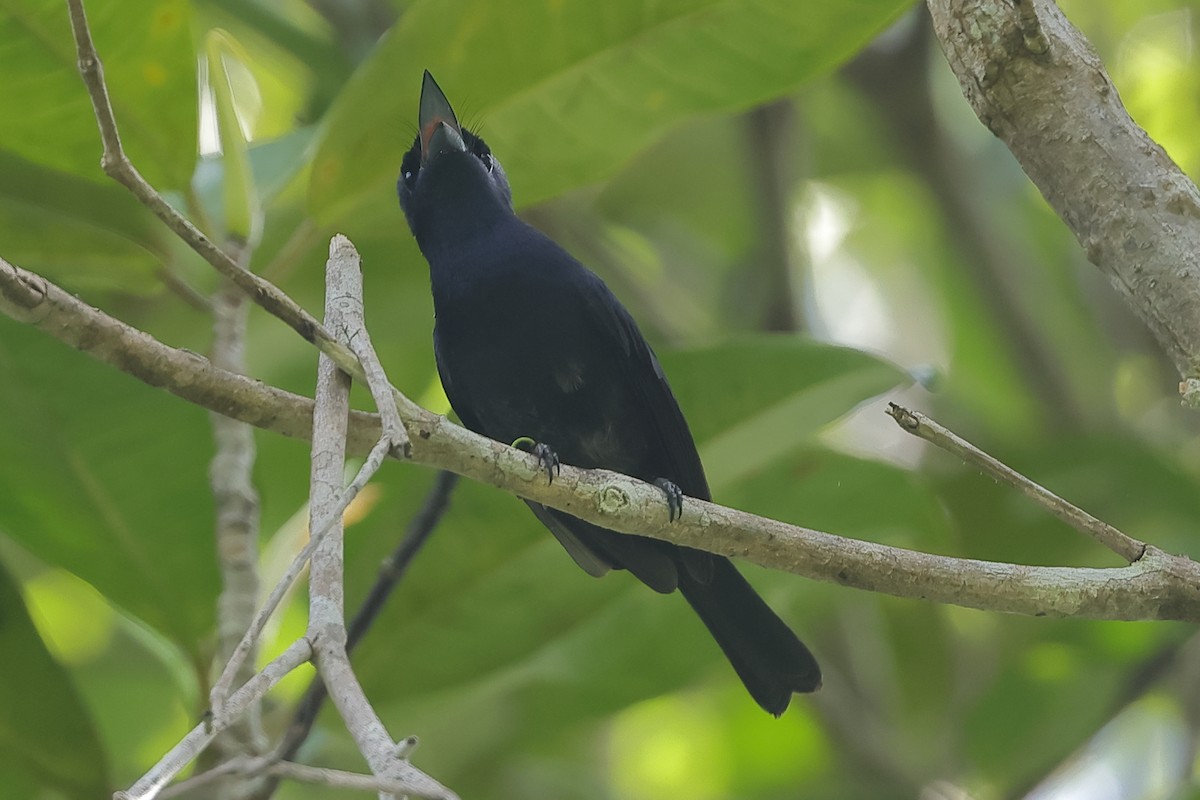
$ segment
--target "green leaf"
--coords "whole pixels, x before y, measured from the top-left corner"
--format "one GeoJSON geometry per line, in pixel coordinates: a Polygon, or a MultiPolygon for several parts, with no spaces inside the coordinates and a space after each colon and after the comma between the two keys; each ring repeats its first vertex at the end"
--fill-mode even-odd
{"type": "Polygon", "coordinates": [[[786,336],[763,335],[732,340],[715,346],[665,354],[661,362],[700,448],[711,485],[718,488],[766,466],[812,438],[823,427],[848,413],[858,404],[908,380],[898,368],[862,351],[786,336]]]}
{"type": "MultiPolygon", "coordinates": [[[[958,713],[964,713],[963,734],[966,753],[979,770],[991,779],[1008,774],[1037,775],[1052,768],[1096,732],[1127,697],[1128,675],[1140,665],[1136,661],[1122,662],[1108,657],[1088,639],[1098,638],[1095,633],[1129,624],[1065,619],[1045,622],[1035,629],[1026,619],[1004,627],[988,673],[987,691],[958,713]]],[[[1187,634],[1181,629],[1176,634],[1180,642],[1187,634]]]]}
{"type": "Polygon", "coordinates": [[[753,513],[828,532],[903,547],[940,551],[952,545],[947,517],[930,490],[910,471],[895,466],[808,446],[725,488],[718,496],[721,502],[753,513]]]}
{"type": "Polygon", "coordinates": [[[66,671],[50,654],[30,619],[18,588],[6,569],[0,566],[0,652],[4,653],[4,680],[0,681],[0,760],[28,771],[67,796],[84,800],[106,796],[110,790],[105,756],[94,725],[66,671]]]}
{"type": "Polygon", "coordinates": [[[218,585],[212,539],[212,504],[206,476],[211,443],[206,412],[146,386],[27,327],[0,317],[0,434],[5,456],[0,462],[0,527],[33,554],[86,580],[113,602],[175,640],[195,661],[211,628],[218,585]]]}
{"type": "MultiPolygon", "coordinates": [[[[195,163],[197,127],[196,71],[189,26],[190,8],[186,0],[89,0],[85,5],[89,24],[102,62],[122,142],[142,174],[160,189],[186,187],[195,163]]],[[[0,142],[24,158],[63,171],[103,181],[99,166],[102,149],[92,106],[76,68],[77,57],[66,5],[60,0],[0,0],[0,76],[0,106],[7,110],[0,118],[0,142]]]]}
{"type": "MultiPolygon", "coordinates": [[[[457,488],[450,511],[375,626],[375,631],[354,658],[362,680],[373,682],[381,697],[418,695],[473,681],[522,660],[549,640],[557,638],[611,600],[621,587],[619,582],[595,581],[576,567],[565,552],[518,500],[493,488],[469,484],[457,488]],[[398,666],[397,658],[406,676],[400,684],[388,679],[398,666]],[[397,641],[404,641],[402,653],[395,650],[397,641]]],[[[379,479],[394,502],[373,517],[370,535],[358,526],[347,536],[347,574],[365,576],[351,581],[353,594],[364,591],[384,553],[394,545],[407,515],[421,502],[420,492],[412,492],[414,475],[393,470],[379,479]]]]}
{"type": "Polygon", "coordinates": [[[499,4],[485,0],[417,0],[334,104],[310,183],[310,206],[320,221],[332,221],[365,202],[389,202],[402,155],[412,143],[421,70],[429,67],[454,104],[461,120],[484,119],[484,135],[507,170],[518,205],[526,205],[607,176],[639,150],[691,115],[748,107],[784,93],[845,59],[907,6],[910,0],[859,0],[837,3],[803,3],[790,0],[681,0],[651,4],[629,0],[607,3],[553,3],[531,0],[499,4]]]}
{"type": "Polygon", "coordinates": [[[243,242],[255,244],[261,234],[262,222],[262,211],[248,153],[248,144],[242,128],[235,102],[234,71],[245,80],[252,80],[242,62],[241,49],[231,35],[221,30],[212,30],[206,38],[205,46],[208,80],[212,93],[221,147],[223,215],[225,232],[243,242]]]}
{"type": "Polygon", "coordinates": [[[114,183],[105,185],[37,165],[0,149],[0,236],[6,260],[75,288],[113,288],[128,292],[150,292],[160,285],[154,273],[167,256],[166,228],[125,190],[114,183]]]}
{"type": "Polygon", "coordinates": [[[660,359],[675,395],[679,398],[694,437],[702,445],[743,425],[746,420],[793,401],[798,395],[810,395],[810,417],[800,422],[809,435],[852,410],[859,403],[907,380],[900,368],[862,350],[784,335],[765,334],[740,337],[709,346],[664,352],[660,359]]]}

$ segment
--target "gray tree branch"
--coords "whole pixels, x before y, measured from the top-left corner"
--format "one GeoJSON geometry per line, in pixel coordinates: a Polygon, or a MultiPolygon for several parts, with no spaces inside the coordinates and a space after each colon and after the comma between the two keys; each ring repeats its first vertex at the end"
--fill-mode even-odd
{"type": "MultiPolygon", "coordinates": [[[[547,485],[535,458],[509,446],[486,439],[406,401],[399,410],[412,439],[412,461],[453,472],[561,510],[616,531],[643,535],[739,558],[806,577],[872,591],[999,612],[1121,620],[1166,619],[1200,621],[1200,563],[1150,547],[1135,564],[1105,569],[1028,566],[939,556],[837,536],[792,525],[694,499],[686,501],[682,519],[670,524],[660,489],[617,473],[564,467],[552,485],[547,485]]],[[[215,367],[197,354],[172,348],[86,304],[45,279],[0,259],[0,312],[30,324],[84,352],[186,400],[265,429],[301,439],[310,437],[313,401],[215,367]]],[[[381,430],[377,416],[352,411],[348,433],[348,453],[364,455],[378,442],[381,430]]]]}
{"type": "Polygon", "coordinates": [[[125,187],[183,241],[226,278],[243,290],[251,300],[288,325],[302,337],[331,357],[345,372],[361,377],[361,369],[354,354],[313,317],[274,285],[238,264],[195,225],[175,209],[147,182],[124,152],[103,73],[103,66],[92,39],[82,0],[67,0],[78,60],[78,68],[92,103],[103,145],[100,165],[107,175],[125,187]]]}
{"type": "Polygon", "coordinates": [[[312,657],[312,648],[305,638],[293,644],[229,697],[227,702],[221,709],[214,709],[211,718],[195,726],[146,773],[127,790],[115,792],[112,800],[154,800],[171,780],[211,743],[213,739],[234,724],[247,709],[256,704],[285,676],[312,657]]]}
{"type": "MultiPolygon", "coordinates": [[[[456,795],[397,756],[397,743],[393,741],[365,694],[351,666],[346,650],[347,634],[344,617],[343,534],[341,498],[349,416],[350,377],[340,370],[334,361],[322,353],[319,359],[312,441],[310,490],[311,530],[328,529],[312,550],[309,583],[310,600],[307,636],[313,647],[313,661],[334,705],[375,776],[404,786],[403,793],[380,792],[380,798],[395,798],[403,795],[458,800],[456,795]]],[[[331,329],[352,334],[355,321],[362,321],[361,275],[358,254],[345,238],[335,235],[327,264],[325,321],[331,329]]]]}
{"type": "MultiPolygon", "coordinates": [[[[401,455],[401,443],[389,434],[378,441],[350,487],[341,489],[349,418],[349,377],[324,353],[319,362],[317,396],[309,423],[313,443],[310,542],[272,591],[272,595],[235,646],[211,694],[211,719],[189,733],[127,792],[117,792],[116,800],[153,800],[179,771],[246,713],[254,710],[265,691],[298,663],[293,658],[299,653],[311,658],[324,685],[375,775],[388,785],[403,787],[399,795],[458,800],[456,795],[406,761],[413,740],[392,741],[363,692],[351,668],[346,649],[347,635],[343,611],[342,517],[346,507],[390,452],[401,455]],[[229,694],[268,617],[311,553],[309,625],[305,636],[260,674],[253,674],[236,692],[229,694]]],[[[327,318],[347,341],[354,339],[362,318],[362,284],[358,254],[345,238],[337,235],[331,244],[328,267],[327,318]]],[[[206,781],[220,779],[226,773],[219,767],[205,771],[206,781]]],[[[29,281],[22,281],[16,293],[31,288],[29,281]]],[[[268,758],[257,762],[265,767],[278,759],[268,758]]],[[[392,792],[380,789],[381,799],[394,796],[392,792]]],[[[366,352],[370,350],[366,337],[359,337],[366,352]]],[[[387,385],[380,366],[377,375],[387,385]]],[[[391,430],[404,425],[398,419],[391,430]]]]}
{"type": "Polygon", "coordinates": [[[1091,537],[1130,563],[1137,561],[1145,553],[1147,544],[1128,536],[1116,528],[1068,502],[974,446],[943,426],[922,414],[902,407],[895,403],[889,403],[888,413],[904,431],[927,441],[959,457],[964,461],[991,476],[995,480],[1017,490],[1075,529],[1091,537]]]}
{"type": "MultiPolygon", "coordinates": [[[[213,412],[211,416],[215,449],[210,465],[209,477],[214,497],[216,517],[215,536],[217,560],[223,585],[217,601],[217,645],[213,660],[214,670],[220,670],[228,661],[254,618],[259,589],[258,561],[259,499],[252,476],[256,453],[252,426],[213,412]]],[[[245,372],[245,331],[249,303],[244,293],[230,282],[222,281],[212,300],[214,338],[210,356],[214,366],[238,373],[245,372]]],[[[214,750],[226,757],[240,753],[260,751],[267,744],[261,730],[261,711],[256,705],[244,716],[244,724],[233,725],[216,743],[214,750]]],[[[253,648],[234,675],[235,684],[241,685],[253,677],[256,658],[253,648]]],[[[241,262],[248,251],[238,248],[241,262]]]]}
{"type": "Polygon", "coordinates": [[[1086,38],[1068,22],[1053,0],[927,0],[937,37],[966,98],[982,122],[1007,146],[1038,189],[1079,240],[1089,259],[1102,270],[1149,328],[1185,379],[1200,375],[1200,194],[1168,155],[1130,117],[1105,69],[1086,38]]]}

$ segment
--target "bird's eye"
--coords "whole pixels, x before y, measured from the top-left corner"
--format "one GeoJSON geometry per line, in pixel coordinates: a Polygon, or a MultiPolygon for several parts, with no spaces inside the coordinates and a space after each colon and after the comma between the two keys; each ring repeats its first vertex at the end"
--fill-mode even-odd
{"type": "Polygon", "coordinates": [[[400,180],[409,191],[413,191],[420,172],[420,145],[418,140],[408,152],[404,156],[400,166],[400,180]]]}
{"type": "Polygon", "coordinates": [[[494,164],[492,156],[489,152],[480,154],[479,158],[487,170],[491,172],[494,164]]]}

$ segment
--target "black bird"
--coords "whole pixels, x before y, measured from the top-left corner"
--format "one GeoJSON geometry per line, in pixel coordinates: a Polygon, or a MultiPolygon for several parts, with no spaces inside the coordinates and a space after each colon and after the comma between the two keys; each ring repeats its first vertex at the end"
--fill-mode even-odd
{"type": "MultiPolygon", "coordinates": [[[[468,429],[537,454],[551,480],[559,460],[583,468],[607,468],[659,485],[667,496],[671,520],[680,514],[684,494],[708,500],[712,496],[692,437],[657,359],[628,312],[599,278],[553,241],[514,215],[506,173],[482,139],[459,126],[451,106],[427,70],[421,92],[418,135],[403,160],[398,185],[399,202],[430,270],[435,313],[434,347],[440,377],[452,407],[468,429]]],[[[704,622],[756,702],[771,714],[781,715],[794,692],[812,692],[820,686],[820,669],[809,650],[755,592],[727,558],[651,539],[615,533],[538,504],[529,503],[534,514],[558,539],[579,566],[593,576],[624,568],[659,593],[679,590],[704,622]]]]}

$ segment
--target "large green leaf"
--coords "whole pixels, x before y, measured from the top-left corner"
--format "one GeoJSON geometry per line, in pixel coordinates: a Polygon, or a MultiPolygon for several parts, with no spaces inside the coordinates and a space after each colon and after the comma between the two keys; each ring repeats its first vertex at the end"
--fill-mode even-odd
{"type": "Polygon", "coordinates": [[[664,354],[663,366],[698,443],[714,491],[768,465],[805,442],[809,442],[820,429],[852,410],[856,405],[907,380],[897,367],[861,351],[787,336],[761,335],[732,340],[715,346],[664,354]]]}
{"type": "MultiPolygon", "coordinates": [[[[467,485],[458,488],[450,512],[354,660],[364,676],[376,676],[379,697],[419,695],[473,681],[526,658],[549,640],[555,640],[612,599],[623,587],[619,581],[594,581],[575,567],[570,558],[518,500],[490,487],[467,485]],[[405,680],[396,683],[385,676],[402,670],[405,680]]],[[[364,590],[380,559],[403,531],[403,520],[420,502],[420,493],[411,491],[415,475],[409,470],[382,478],[392,501],[373,518],[370,533],[353,529],[347,541],[347,570],[353,587],[347,591],[351,599],[364,590]]]]}
{"type": "Polygon", "coordinates": [[[723,503],[758,514],[835,534],[898,546],[938,551],[952,549],[947,516],[932,494],[912,472],[884,463],[858,458],[816,447],[807,447],[769,464],[767,469],[745,477],[722,491],[718,497],[723,503]]]}
{"type": "Polygon", "coordinates": [[[206,412],[157,391],[66,347],[33,329],[0,317],[0,439],[5,445],[0,463],[0,528],[38,557],[84,578],[112,601],[169,636],[195,657],[211,627],[217,582],[212,540],[212,503],[205,471],[212,446],[206,412]]]}
{"type": "Polygon", "coordinates": [[[225,235],[255,246],[261,234],[263,212],[259,191],[254,181],[247,142],[238,113],[236,97],[239,79],[247,84],[245,92],[258,91],[245,66],[245,50],[233,36],[224,30],[210,30],[204,42],[208,81],[211,90],[220,144],[223,184],[223,227],[225,235]]]}
{"type": "Polygon", "coordinates": [[[0,240],[5,258],[22,267],[68,284],[73,288],[116,288],[126,291],[147,291],[160,285],[153,273],[167,256],[166,229],[124,189],[114,183],[99,184],[60,171],[47,169],[0,149],[0,240]]]}
{"type": "Polygon", "coordinates": [[[766,334],[743,336],[715,344],[662,353],[660,359],[674,393],[679,400],[695,439],[702,446],[732,431],[739,431],[756,416],[804,397],[804,418],[796,420],[805,438],[852,410],[858,404],[908,379],[896,366],[863,351],[787,335],[766,334]]]}
{"type": "Polygon", "coordinates": [[[845,59],[909,4],[909,0],[857,0],[835,3],[803,3],[790,0],[679,0],[657,3],[626,0],[611,3],[466,0],[417,0],[334,104],[310,183],[310,206],[319,218],[329,222],[364,202],[393,203],[392,190],[402,155],[412,142],[421,69],[430,68],[464,120],[484,119],[486,138],[507,169],[518,205],[530,204],[578,185],[604,178],[641,148],[692,115],[747,107],[783,93],[845,59]]]}
{"type": "MultiPolygon", "coordinates": [[[[196,159],[197,112],[196,71],[189,26],[190,8],[186,0],[90,0],[85,3],[87,16],[104,68],[123,144],[145,177],[160,188],[186,187],[196,159]]],[[[92,108],[76,66],[76,54],[66,4],[60,0],[0,0],[0,108],[0,142],[25,158],[53,168],[98,179],[101,145],[92,108]]]]}
{"type": "Polygon", "coordinates": [[[0,762],[32,774],[68,797],[84,800],[106,796],[109,786],[105,756],[94,725],[65,669],[51,656],[29,617],[19,590],[6,569],[0,565],[0,650],[4,655],[4,679],[0,681],[0,762]]]}

